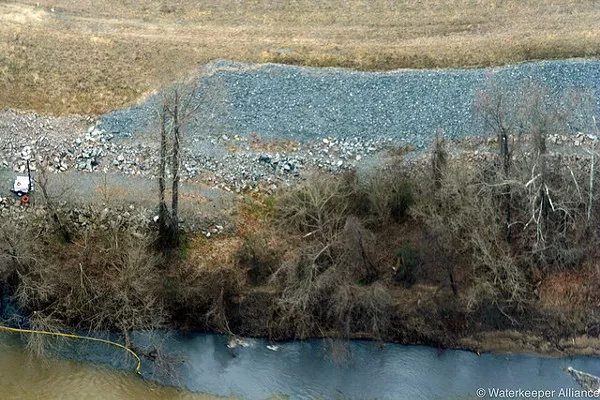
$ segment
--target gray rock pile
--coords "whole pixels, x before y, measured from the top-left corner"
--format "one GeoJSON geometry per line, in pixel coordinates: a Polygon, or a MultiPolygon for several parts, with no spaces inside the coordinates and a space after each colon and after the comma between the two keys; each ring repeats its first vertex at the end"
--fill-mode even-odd
{"type": "MultiPolygon", "coordinates": [[[[391,144],[391,140],[327,137],[307,142],[294,142],[266,139],[249,136],[191,133],[184,137],[181,173],[183,180],[200,180],[226,190],[238,192],[257,189],[273,189],[282,183],[287,184],[295,181],[303,170],[317,168],[333,172],[338,172],[353,168],[364,158],[374,154],[391,144]]],[[[96,123],[87,118],[68,118],[56,119],[6,110],[0,113],[0,159],[3,167],[17,173],[25,173],[28,159],[33,172],[42,166],[55,174],[71,170],[90,173],[108,171],[117,171],[126,175],[141,175],[152,179],[156,177],[158,165],[158,137],[154,135],[123,138],[104,130],[96,123]],[[33,125],[34,120],[40,124],[33,125]]]]}
{"type": "MultiPolygon", "coordinates": [[[[79,232],[89,228],[102,230],[131,228],[143,235],[147,235],[151,231],[156,231],[158,227],[158,216],[156,210],[134,205],[103,206],[62,201],[55,205],[56,212],[60,215],[62,220],[70,229],[79,232]]],[[[51,229],[52,217],[51,210],[46,206],[40,203],[35,204],[22,204],[19,198],[9,197],[0,197],[0,217],[5,222],[13,225],[17,228],[23,224],[36,227],[44,231],[51,229]]],[[[185,219],[185,217],[180,220],[180,228],[186,231],[195,232],[200,232],[208,238],[229,232],[233,229],[228,218],[217,213],[208,218],[185,219]]]]}
{"type": "MultiPolygon", "coordinates": [[[[257,65],[220,60],[208,64],[199,69],[198,92],[192,106],[198,109],[197,115],[188,122],[189,132],[219,132],[219,134],[244,136],[256,133],[264,137],[303,141],[314,141],[321,137],[392,138],[401,143],[410,143],[418,147],[428,144],[438,131],[452,138],[482,134],[485,128],[475,108],[478,92],[492,88],[517,97],[523,88],[540,87],[567,101],[570,94],[595,91],[595,104],[599,107],[600,60],[572,60],[535,62],[503,67],[461,70],[402,70],[387,72],[362,72],[333,68],[308,68],[273,64],[257,65]]],[[[162,95],[157,94],[130,108],[109,113],[101,118],[101,127],[108,132],[124,136],[146,134],[152,129],[154,116],[162,95]]],[[[571,115],[569,123],[574,132],[581,131],[590,124],[589,116],[571,115]]]]}
{"type": "MultiPolygon", "coordinates": [[[[146,229],[151,223],[151,219],[152,211],[147,209],[137,209],[132,205],[127,206],[98,208],[93,206],[89,206],[70,204],[63,201],[56,205],[56,211],[67,221],[69,225],[76,228],[95,227],[105,230],[112,226],[132,226],[146,229]]],[[[42,205],[22,204],[19,199],[15,199],[11,197],[0,197],[0,216],[5,220],[16,222],[21,221],[28,224],[47,224],[51,220],[49,209],[42,205]]]]}
{"type": "MultiPolygon", "coordinates": [[[[213,186],[236,192],[261,189],[272,190],[281,185],[291,184],[306,171],[320,169],[336,173],[379,160],[383,151],[411,144],[417,149],[425,149],[437,133],[453,138],[485,134],[482,122],[475,113],[476,94],[493,82],[509,91],[525,85],[539,85],[557,93],[569,91],[596,91],[596,108],[600,110],[600,61],[565,60],[477,70],[401,71],[371,73],[334,69],[316,69],[277,65],[256,65],[222,61],[213,62],[200,69],[199,89],[192,108],[199,110],[185,122],[181,173],[184,180],[202,181],[213,186]]],[[[74,170],[90,173],[110,170],[124,174],[155,178],[158,162],[158,135],[156,112],[161,96],[156,93],[129,108],[108,113],[96,121],[86,117],[46,117],[6,110],[0,111],[0,165],[17,173],[25,172],[27,159],[34,171],[42,166],[56,173],[74,170]]],[[[581,147],[591,144],[594,128],[588,115],[572,115],[568,122],[571,132],[550,136],[549,141],[554,144],[581,147]]]]}

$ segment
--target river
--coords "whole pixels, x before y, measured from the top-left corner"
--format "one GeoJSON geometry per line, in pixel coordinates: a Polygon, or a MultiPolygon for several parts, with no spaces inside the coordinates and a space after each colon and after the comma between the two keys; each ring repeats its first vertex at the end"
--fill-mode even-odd
{"type": "Polygon", "coordinates": [[[142,378],[134,374],[135,361],[114,347],[76,342],[61,350],[61,356],[39,359],[30,357],[20,341],[11,335],[1,334],[2,354],[0,358],[0,388],[3,399],[211,399],[221,396],[251,400],[280,399],[475,399],[477,388],[555,390],[555,398],[576,398],[567,396],[558,397],[560,390],[579,390],[578,384],[562,370],[568,365],[595,374],[600,374],[600,359],[591,357],[550,358],[521,355],[476,354],[463,351],[440,351],[431,347],[387,344],[381,349],[375,342],[353,341],[332,351],[330,341],[316,340],[280,343],[277,351],[270,350],[266,340],[248,339],[245,347],[238,346],[233,352],[226,347],[227,340],[224,336],[204,334],[184,335],[160,332],[151,335],[139,333],[132,337],[139,344],[159,343],[163,352],[169,356],[168,369],[143,357],[142,378]]]}

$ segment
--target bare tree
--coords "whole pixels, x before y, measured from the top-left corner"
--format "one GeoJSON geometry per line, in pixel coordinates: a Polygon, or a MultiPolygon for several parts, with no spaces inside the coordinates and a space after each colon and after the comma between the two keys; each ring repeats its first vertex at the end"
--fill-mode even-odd
{"type": "MultiPolygon", "coordinates": [[[[510,177],[511,160],[512,154],[511,147],[509,143],[511,133],[515,133],[518,123],[514,110],[508,106],[513,100],[508,98],[507,92],[501,87],[494,83],[490,83],[489,87],[485,90],[479,93],[476,106],[483,120],[485,127],[496,136],[499,146],[499,155],[501,167],[504,175],[504,179],[508,181],[510,177]]],[[[505,220],[504,234],[506,242],[510,244],[511,238],[511,189],[509,184],[502,186],[502,196],[504,200],[505,220]]]]}
{"type": "Polygon", "coordinates": [[[197,98],[199,94],[198,77],[194,77],[177,83],[163,92],[158,116],[160,128],[160,141],[159,182],[159,243],[162,248],[167,249],[177,247],[179,238],[179,189],[181,177],[180,173],[181,167],[181,151],[182,131],[185,125],[198,109],[200,104],[197,98]],[[170,169],[171,179],[171,211],[169,215],[165,198],[167,169],[170,169]],[[170,158],[167,149],[170,142],[171,149],[170,158]]]}
{"type": "Polygon", "coordinates": [[[589,225],[592,215],[592,209],[594,200],[595,188],[595,170],[596,142],[598,139],[598,135],[600,132],[598,129],[595,117],[592,118],[594,125],[594,131],[595,135],[593,137],[592,147],[590,151],[590,163],[589,188],[588,202],[587,219],[589,225]]]}
{"type": "Polygon", "coordinates": [[[171,210],[172,212],[171,219],[173,234],[177,237],[179,233],[178,210],[179,210],[179,194],[180,172],[181,161],[180,150],[180,119],[179,110],[180,106],[179,101],[179,94],[177,89],[174,94],[173,107],[171,114],[173,121],[173,130],[172,134],[173,140],[173,144],[171,168],[172,180],[172,199],[171,210]]]}
{"type": "Polygon", "coordinates": [[[390,299],[386,288],[377,281],[379,274],[379,255],[376,251],[375,236],[364,226],[359,218],[351,214],[354,208],[354,195],[357,189],[355,184],[349,184],[347,177],[315,175],[302,184],[287,193],[281,200],[278,216],[284,226],[300,243],[292,258],[283,262],[281,266],[273,275],[273,281],[282,284],[282,295],[278,302],[282,326],[287,326],[296,337],[301,338],[331,330],[341,337],[346,338],[353,332],[369,332],[375,337],[382,338],[388,328],[390,299]]]}
{"type": "Polygon", "coordinates": [[[159,113],[160,125],[160,148],[158,181],[159,185],[159,232],[160,248],[168,248],[172,242],[171,233],[171,216],[168,210],[165,199],[166,181],[167,148],[167,128],[166,124],[167,118],[167,109],[164,103],[159,113]]]}
{"type": "MultiPolygon", "coordinates": [[[[444,181],[445,173],[448,167],[448,152],[444,138],[438,133],[435,138],[432,144],[431,157],[431,174],[433,182],[433,192],[431,196],[436,204],[436,207],[442,207],[440,203],[444,201],[440,193],[444,181]]],[[[458,297],[458,287],[454,275],[454,263],[449,260],[445,263],[446,272],[454,295],[458,297]]],[[[433,232],[433,236],[437,239],[439,235],[433,232]]]]}
{"type": "MultiPolygon", "coordinates": [[[[527,102],[522,105],[524,115],[522,119],[522,128],[528,139],[514,160],[514,170],[511,178],[519,183],[510,184],[515,195],[513,204],[516,210],[515,222],[524,227],[519,234],[523,237],[521,244],[531,252],[535,264],[560,266],[576,264],[588,245],[580,239],[588,224],[585,211],[589,204],[585,199],[585,167],[568,161],[569,157],[568,151],[551,152],[548,147],[548,138],[554,135],[568,133],[576,115],[586,114],[590,111],[585,102],[562,93],[554,93],[543,87],[532,87],[527,93],[527,102]]],[[[593,197],[593,184],[590,191],[593,197]]]]}
{"type": "Polygon", "coordinates": [[[435,189],[439,189],[441,187],[444,170],[447,165],[448,153],[446,147],[444,138],[440,134],[436,134],[433,144],[431,157],[432,175],[435,189]]]}
{"type": "Polygon", "coordinates": [[[56,196],[49,193],[49,180],[47,168],[48,164],[48,159],[45,159],[44,165],[40,166],[37,183],[42,195],[42,197],[51,216],[53,224],[58,231],[62,239],[66,243],[70,243],[72,240],[72,235],[67,226],[64,222],[59,212],[59,208],[55,201],[65,194],[68,189],[64,187],[56,196]]]}

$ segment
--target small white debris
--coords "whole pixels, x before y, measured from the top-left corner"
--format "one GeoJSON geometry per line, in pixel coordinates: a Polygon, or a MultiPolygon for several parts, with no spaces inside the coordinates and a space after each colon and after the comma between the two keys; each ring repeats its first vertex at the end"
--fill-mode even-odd
{"type": "Polygon", "coordinates": [[[239,338],[233,338],[229,340],[227,346],[229,349],[233,349],[239,346],[244,347],[250,347],[250,344],[246,342],[239,338]]]}

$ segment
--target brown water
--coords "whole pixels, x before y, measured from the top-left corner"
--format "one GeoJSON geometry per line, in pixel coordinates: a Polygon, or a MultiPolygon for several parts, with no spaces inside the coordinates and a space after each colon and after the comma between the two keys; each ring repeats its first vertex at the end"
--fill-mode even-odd
{"type": "Polygon", "coordinates": [[[39,359],[30,356],[22,346],[3,343],[0,347],[0,398],[8,400],[16,399],[39,400],[45,399],[78,400],[145,399],[153,400],[166,399],[204,400],[225,399],[212,395],[192,393],[172,388],[161,387],[155,383],[142,379],[131,372],[115,371],[85,363],[55,359],[39,359]]]}

